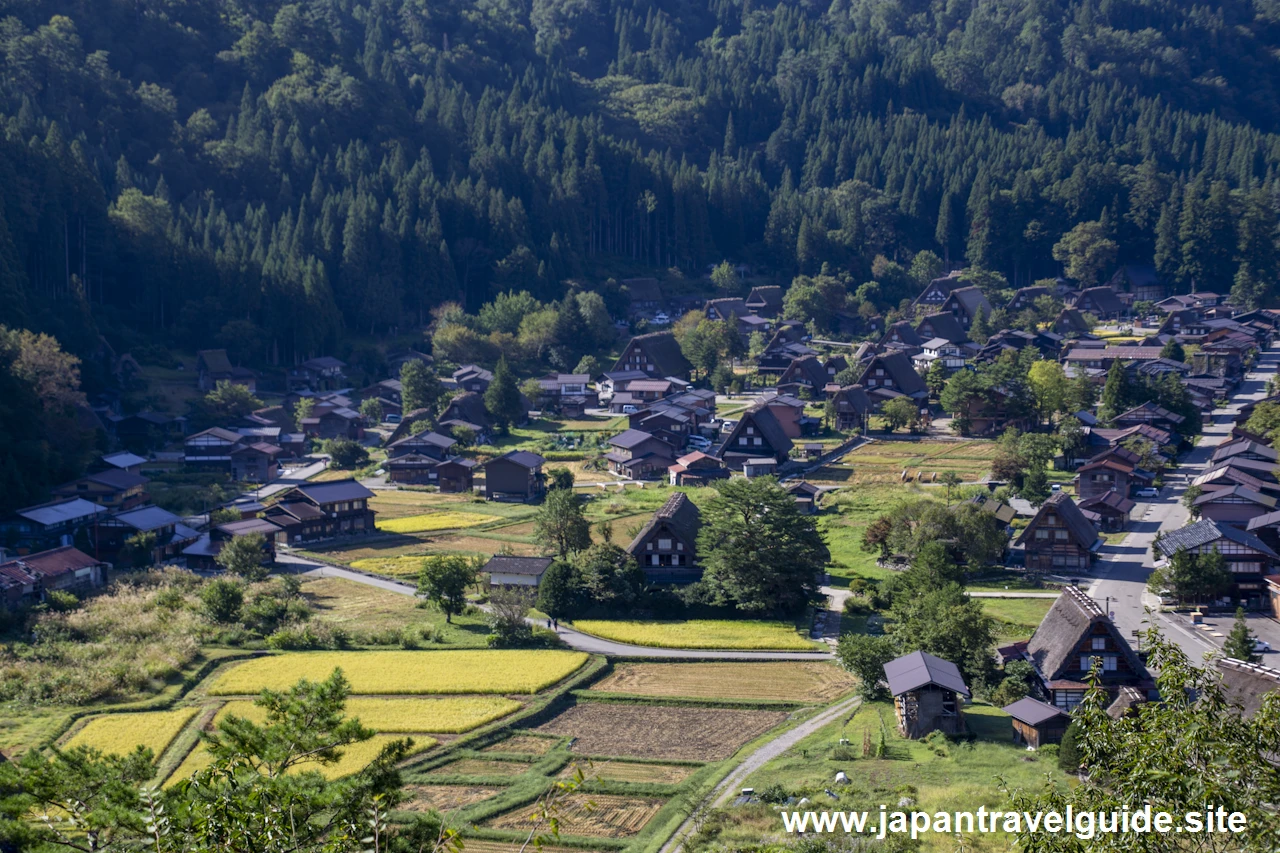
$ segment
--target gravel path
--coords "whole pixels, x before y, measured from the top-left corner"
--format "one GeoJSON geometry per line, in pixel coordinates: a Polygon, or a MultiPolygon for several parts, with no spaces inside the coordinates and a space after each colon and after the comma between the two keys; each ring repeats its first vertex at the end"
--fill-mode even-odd
{"type": "MultiPolygon", "coordinates": [[[[773,660],[820,661],[833,659],[833,654],[821,652],[790,652],[699,650],[646,647],[616,642],[580,632],[561,624],[558,633],[562,640],[575,650],[618,657],[638,657],[707,660],[773,660]]],[[[320,562],[313,559],[281,554],[276,561],[294,572],[313,577],[337,577],[408,596],[416,595],[416,586],[320,562]]]]}
{"type": "MultiPolygon", "coordinates": [[[[721,807],[736,795],[741,785],[749,776],[768,762],[778,757],[821,728],[852,712],[860,703],[860,697],[852,696],[823,711],[816,716],[787,731],[763,745],[749,755],[714,788],[702,802],[711,807],[721,807]]],[[[659,853],[679,853],[687,836],[694,830],[694,821],[691,817],[685,820],[661,849],[659,853]]]]}

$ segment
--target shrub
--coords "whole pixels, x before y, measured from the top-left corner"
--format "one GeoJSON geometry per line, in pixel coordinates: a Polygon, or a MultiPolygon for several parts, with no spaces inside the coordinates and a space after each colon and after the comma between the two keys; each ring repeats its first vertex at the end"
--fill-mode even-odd
{"type": "Polygon", "coordinates": [[[200,594],[203,614],[212,622],[219,624],[232,624],[240,621],[244,599],[243,590],[239,584],[229,579],[216,579],[207,584],[200,594]]]}
{"type": "Polygon", "coordinates": [[[1067,727],[1058,750],[1058,766],[1064,773],[1075,774],[1079,771],[1081,756],[1078,745],[1079,727],[1078,723],[1074,721],[1067,727]]]}
{"type": "Polygon", "coordinates": [[[300,626],[294,625],[280,628],[265,639],[268,647],[277,650],[299,651],[304,650],[332,650],[345,648],[350,642],[345,630],[323,623],[300,626]]]}
{"type": "Polygon", "coordinates": [[[80,601],[73,593],[61,590],[51,590],[46,595],[45,602],[50,610],[54,612],[61,613],[69,612],[78,609],[80,601]]]}

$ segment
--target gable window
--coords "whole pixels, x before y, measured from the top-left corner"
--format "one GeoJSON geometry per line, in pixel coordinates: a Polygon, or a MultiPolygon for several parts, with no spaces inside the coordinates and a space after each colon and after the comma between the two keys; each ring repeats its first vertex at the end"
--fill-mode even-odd
{"type": "Polygon", "coordinates": [[[1104,650],[1106,647],[1106,637],[1093,637],[1091,646],[1092,650],[1104,650]]]}
{"type": "Polygon", "coordinates": [[[668,538],[658,539],[658,548],[661,550],[671,550],[672,540],[668,538]]]}

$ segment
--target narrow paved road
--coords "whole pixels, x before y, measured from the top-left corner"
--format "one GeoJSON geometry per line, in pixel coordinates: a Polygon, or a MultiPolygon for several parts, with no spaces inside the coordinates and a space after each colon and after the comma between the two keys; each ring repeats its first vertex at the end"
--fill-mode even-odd
{"type": "MultiPolygon", "coordinates": [[[[621,657],[643,657],[685,659],[764,660],[788,660],[805,661],[834,659],[832,654],[820,652],[720,651],[710,650],[673,649],[638,646],[611,641],[577,631],[562,624],[558,633],[562,640],[572,648],[589,653],[621,657]]],[[[278,555],[277,563],[295,572],[311,577],[336,577],[413,597],[417,589],[413,585],[363,573],[293,555],[278,555]]]]}
{"type": "MultiPolygon", "coordinates": [[[[845,699],[761,746],[742,760],[701,802],[711,807],[721,807],[736,795],[740,786],[753,773],[823,727],[852,712],[860,703],[860,699],[855,696],[845,699]]],[[[660,850],[660,853],[679,853],[686,839],[696,827],[692,816],[681,824],[660,850]]]]}
{"type": "MultiPolygon", "coordinates": [[[[1159,601],[1146,591],[1146,581],[1153,567],[1151,545],[1157,532],[1176,530],[1188,524],[1189,512],[1181,503],[1182,496],[1193,479],[1203,473],[1215,449],[1228,438],[1241,404],[1265,398],[1267,380],[1276,373],[1280,360],[1280,344],[1261,353],[1257,364],[1242,383],[1228,406],[1214,411],[1212,424],[1205,424],[1199,443],[1179,460],[1179,469],[1168,475],[1159,500],[1150,504],[1142,519],[1133,524],[1131,531],[1120,543],[1101,547],[1098,577],[1087,592],[1113,615],[1113,619],[1126,637],[1150,627],[1144,607],[1158,611],[1159,601]]],[[[1217,648],[1211,639],[1166,616],[1157,614],[1156,622],[1167,638],[1176,641],[1194,663],[1200,663],[1205,653],[1217,648]]]]}

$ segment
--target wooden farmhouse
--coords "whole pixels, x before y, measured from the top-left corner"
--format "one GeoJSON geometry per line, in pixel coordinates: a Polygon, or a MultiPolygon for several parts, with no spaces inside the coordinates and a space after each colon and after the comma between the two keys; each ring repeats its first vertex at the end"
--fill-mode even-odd
{"type": "Polygon", "coordinates": [[[656,332],[632,338],[614,365],[612,372],[629,371],[642,371],[650,377],[661,378],[669,376],[685,378],[692,367],[683,354],[672,332],[656,332]]]}
{"type": "Polygon", "coordinates": [[[1100,667],[1100,682],[1114,699],[1120,696],[1121,688],[1135,688],[1142,694],[1152,688],[1151,679],[1144,665],[1109,617],[1094,600],[1077,587],[1067,586],[1056,601],[1026,645],[1023,655],[1036,671],[1039,693],[1050,705],[1069,713],[1082,701],[1089,686],[1087,682],[1096,660],[1100,667]]]}
{"type": "Polygon", "coordinates": [[[267,509],[265,517],[283,530],[278,537],[283,545],[349,535],[374,532],[376,512],[368,507],[368,501],[375,494],[352,478],[345,480],[303,484],[290,489],[281,496],[280,501],[267,509]]]}
{"type": "Polygon", "coordinates": [[[1097,531],[1071,498],[1059,491],[1048,498],[1014,543],[1024,548],[1026,569],[1038,571],[1066,570],[1090,567],[1102,542],[1097,531]]]}
{"type": "Polygon", "coordinates": [[[689,583],[701,578],[701,571],[697,566],[697,536],[701,526],[700,512],[695,504],[682,492],[670,496],[638,533],[627,548],[649,580],[656,583],[689,583]]]}
{"type": "Polygon", "coordinates": [[[906,738],[919,739],[936,730],[949,734],[961,734],[966,730],[961,709],[963,700],[970,697],[971,693],[955,664],[921,651],[917,651],[884,664],[885,677],[893,697],[898,730],[906,738]]]}
{"type": "Polygon", "coordinates": [[[486,497],[490,500],[528,502],[540,501],[545,494],[545,475],[542,470],[544,458],[529,451],[514,450],[484,463],[486,497]]]}

